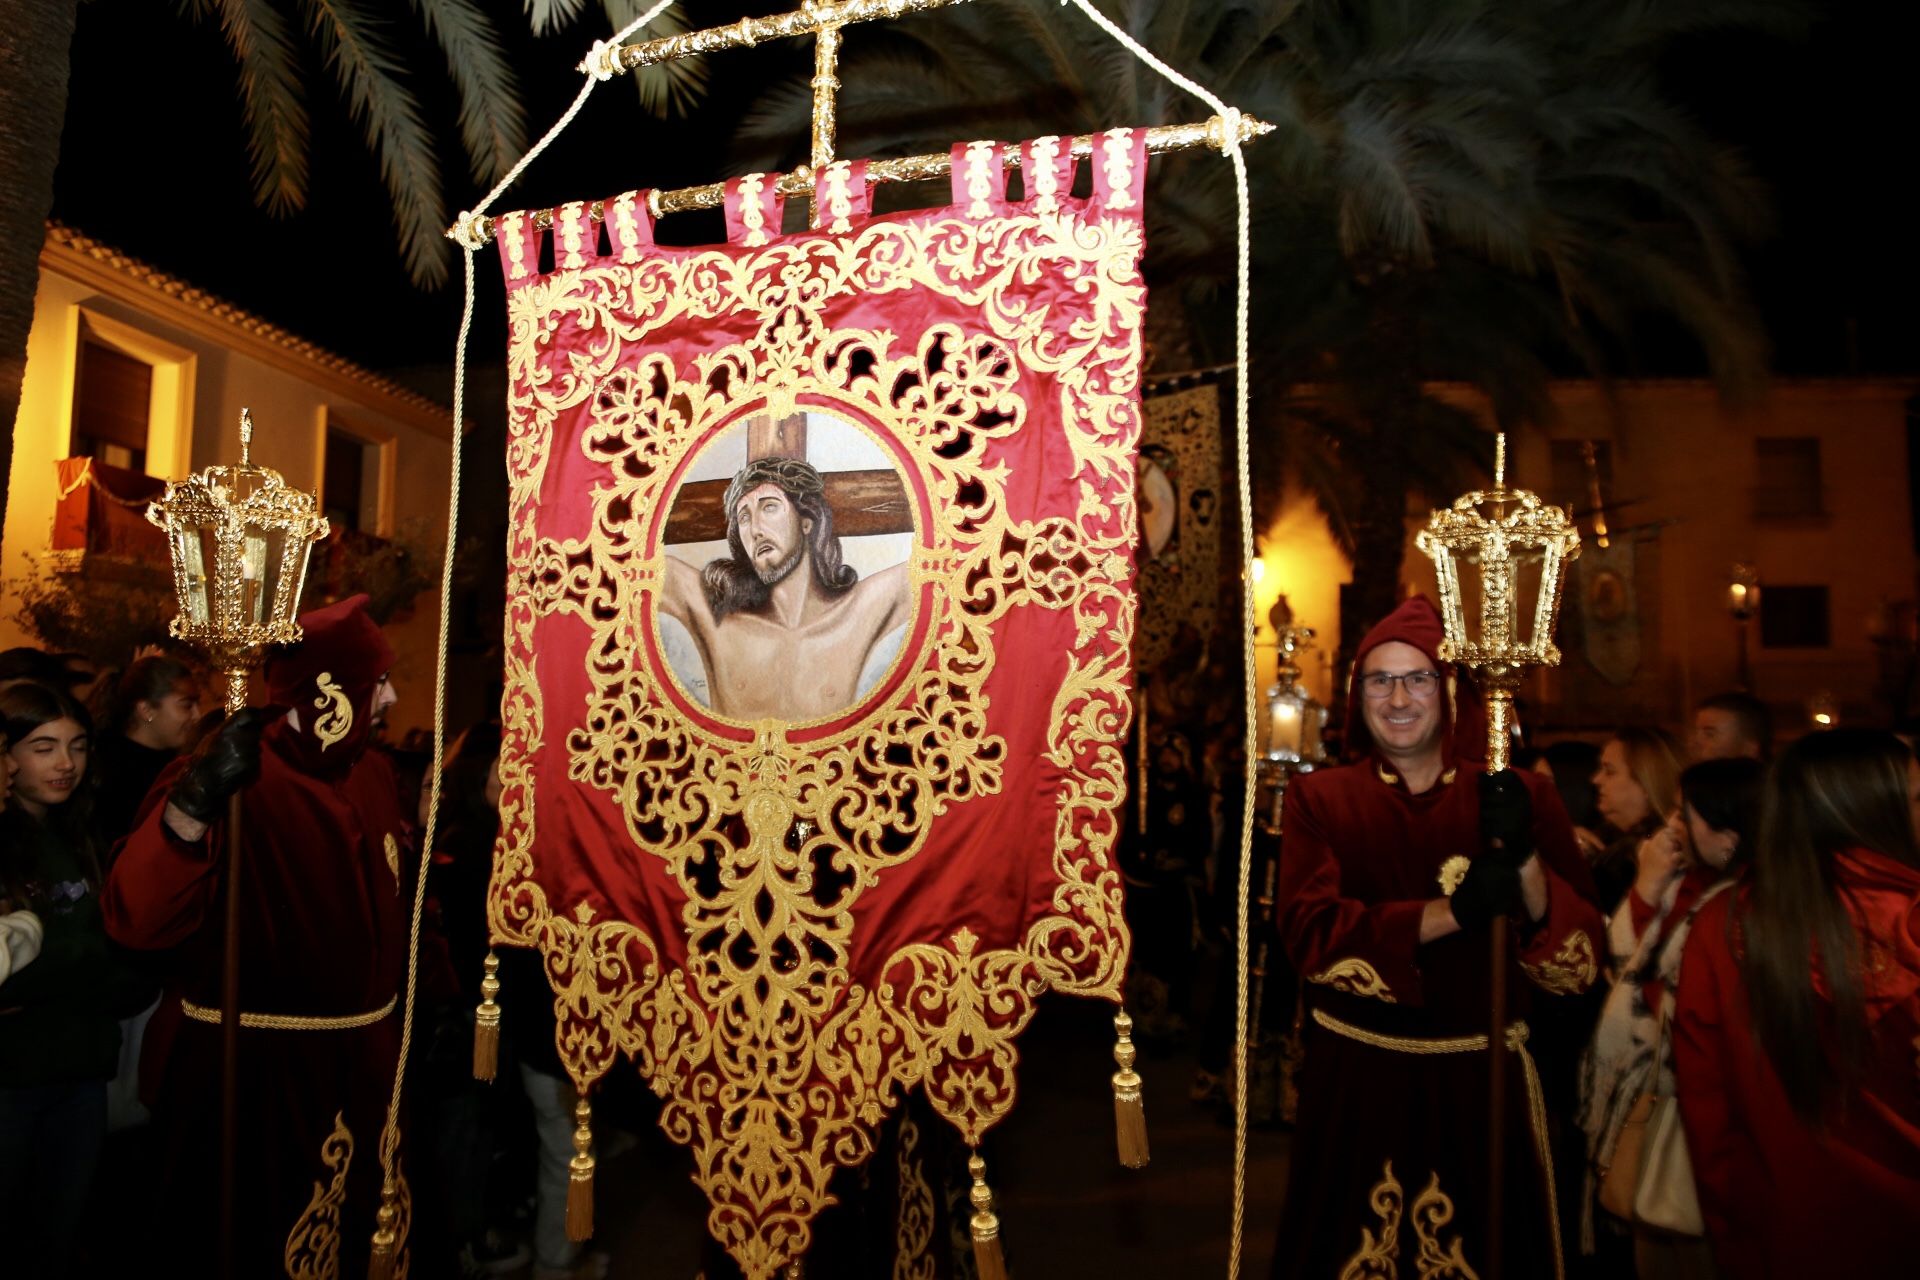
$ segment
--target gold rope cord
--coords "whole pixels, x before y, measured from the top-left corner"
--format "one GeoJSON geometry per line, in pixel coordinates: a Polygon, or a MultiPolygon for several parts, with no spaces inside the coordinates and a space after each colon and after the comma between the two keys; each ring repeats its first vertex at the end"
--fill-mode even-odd
{"type": "MultiPolygon", "coordinates": [[[[375,1024],[393,1013],[397,1003],[397,997],[390,999],[380,1008],[358,1014],[333,1016],[277,1015],[241,1012],[238,1025],[247,1029],[311,1031],[331,1031],[355,1029],[375,1024]]],[[[221,1025],[223,1012],[218,1008],[202,1006],[181,998],[182,1013],[191,1020],[213,1025],[221,1025]]]]}

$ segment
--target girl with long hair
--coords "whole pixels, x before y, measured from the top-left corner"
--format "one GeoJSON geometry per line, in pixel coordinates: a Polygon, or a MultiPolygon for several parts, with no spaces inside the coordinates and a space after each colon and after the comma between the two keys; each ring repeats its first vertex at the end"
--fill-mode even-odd
{"type": "Polygon", "coordinates": [[[115,686],[94,751],[93,771],[99,783],[96,819],[103,860],[110,862],[113,844],[128,833],[148,793],[161,771],[194,741],[200,715],[200,682],[192,667],[166,654],[147,654],[131,664],[115,686]]]}
{"type": "Polygon", "coordinates": [[[1711,1263],[1697,1239],[1676,1238],[1598,1215],[1594,1197],[1619,1148],[1621,1131],[1644,1098],[1671,1094],[1675,1087],[1671,1056],[1662,1049],[1660,1026],[1697,911],[1729,887],[1752,858],[1761,802],[1763,768],[1755,759],[1704,761],[1679,775],[1677,808],[1665,826],[1641,844],[1636,881],[1609,923],[1608,940],[1612,982],[1581,1063],[1579,1119],[1587,1140],[1586,1193],[1581,1205],[1582,1252],[1625,1253],[1624,1228],[1632,1226],[1632,1249],[1641,1278],[1711,1275],[1711,1263]]]}
{"type": "Polygon", "coordinates": [[[1920,770],[1908,748],[1888,732],[1842,729],[1808,735],[1782,753],[1769,780],[1753,865],[1745,883],[1702,909],[1685,950],[1673,1026],[1679,1100],[1708,1234],[1718,1263],[1732,1277],[1901,1274],[1911,1266],[1914,1224],[1920,1221],[1920,868],[1920,770]]]}
{"type": "Polygon", "coordinates": [[[86,712],[68,693],[22,682],[0,691],[0,720],[17,773],[0,825],[0,914],[29,910],[44,931],[38,958],[0,984],[0,1235],[21,1275],[55,1277],[68,1274],[81,1213],[106,1132],[108,1082],[116,1073],[123,983],[106,938],[99,905],[100,872],[90,827],[88,772],[89,720],[86,712]]]}

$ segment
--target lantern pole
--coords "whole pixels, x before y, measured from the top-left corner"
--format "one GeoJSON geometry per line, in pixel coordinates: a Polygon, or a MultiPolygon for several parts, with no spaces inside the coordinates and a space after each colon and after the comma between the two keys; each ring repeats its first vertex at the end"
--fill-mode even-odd
{"type": "MultiPolygon", "coordinates": [[[[279,473],[250,463],[253,423],[247,408],[240,414],[240,461],[235,467],[212,466],[167,487],[162,497],[148,507],[147,520],[167,531],[178,612],[169,625],[170,636],[198,647],[226,678],[225,708],[230,717],[247,707],[249,677],[270,644],[298,643],[303,632],[294,618],[313,543],[329,532],[315,495],[287,487],[279,473]]],[[[224,945],[221,1004],[220,1275],[238,1280],[237,1246],[238,1128],[240,995],[240,903],[242,796],[237,792],[229,798],[224,844],[224,945]]]]}
{"type": "MultiPolygon", "coordinates": [[[[1486,697],[1488,772],[1509,769],[1516,691],[1528,669],[1558,664],[1560,655],[1552,640],[1565,564],[1579,555],[1579,535],[1568,513],[1525,490],[1506,486],[1506,434],[1497,434],[1493,488],[1464,494],[1447,509],[1434,510],[1416,545],[1434,561],[1446,636],[1439,657],[1469,667],[1486,697]],[[1537,594],[1532,601],[1518,600],[1521,560],[1539,567],[1537,594]],[[1462,574],[1478,576],[1478,616],[1470,615],[1463,602],[1462,574]]],[[[1507,1007],[1510,940],[1506,920],[1490,928],[1488,1122],[1489,1149],[1486,1280],[1501,1280],[1504,1274],[1504,1201],[1508,1078],[1507,1007]]]]}

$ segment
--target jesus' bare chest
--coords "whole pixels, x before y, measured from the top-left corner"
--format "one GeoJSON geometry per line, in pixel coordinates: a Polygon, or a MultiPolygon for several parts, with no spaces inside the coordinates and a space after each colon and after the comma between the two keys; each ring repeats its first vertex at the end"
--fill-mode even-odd
{"type": "Polygon", "coordinates": [[[752,612],[731,613],[707,634],[710,691],[715,709],[732,718],[748,720],[770,718],[797,720],[824,718],[849,708],[857,696],[859,680],[870,651],[880,637],[884,613],[856,596],[799,626],[789,627],[752,612]]]}

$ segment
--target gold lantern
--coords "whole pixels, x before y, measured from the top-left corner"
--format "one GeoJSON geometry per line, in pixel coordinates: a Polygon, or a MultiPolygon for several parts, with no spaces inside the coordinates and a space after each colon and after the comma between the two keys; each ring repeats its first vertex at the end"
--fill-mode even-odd
{"type": "Polygon", "coordinates": [[[1494,487],[1461,495],[1450,508],[1432,511],[1428,528],[1418,535],[1417,545],[1435,564],[1445,636],[1439,657],[1468,666],[1480,682],[1488,702],[1488,769],[1497,771],[1508,766],[1514,692],[1528,667],[1557,665],[1561,656],[1553,640],[1566,563],[1579,556],[1579,533],[1566,512],[1524,489],[1510,488],[1505,483],[1505,434],[1497,436],[1494,487]]]}
{"type": "Polygon", "coordinates": [[[227,675],[226,709],[233,713],[246,705],[248,675],[268,644],[293,644],[303,635],[294,618],[314,542],[328,534],[328,521],[318,513],[316,496],[287,486],[279,472],[249,463],[253,427],[248,409],[241,410],[241,458],[236,466],[210,466],[180,482],[169,483],[162,497],[148,506],[147,519],[167,532],[179,611],[168,626],[170,635],[204,650],[213,664],[227,675]]]}

